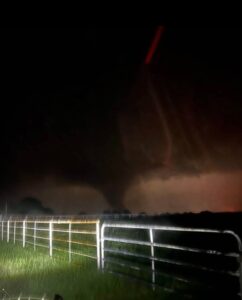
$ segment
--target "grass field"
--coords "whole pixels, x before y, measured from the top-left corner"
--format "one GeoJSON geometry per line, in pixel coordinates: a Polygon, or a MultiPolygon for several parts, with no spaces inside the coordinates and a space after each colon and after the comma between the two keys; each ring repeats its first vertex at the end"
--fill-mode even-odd
{"type": "Polygon", "coordinates": [[[160,289],[154,293],[150,287],[142,286],[137,284],[115,276],[111,274],[97,272],[96,268],[96,264],[84,259],[80,263],[80,265],[70,264],[64,259],[60,257],[52,258],[38,250],[34,252],[33,249],[28,248],[24,249],[20,246],[11,243],[1,242],[0,245],[0,287],[5,289],[12,296],[22,294],[27,296],[31,295],[40,296],[44,294],[51,300],[56,292],[63,295],[64,299],[74,300],[75,299],[97,299],[101,300],[116,299],[172,299],[169,295],[161,293],[160,289]]]}
{"type": "MultiPolygon", "coordinates": [[[[200,266],[215,269],[219,271],[236,271],[239,266],[237,258],[202,254],[180,251],[175,249],[155,248],[155,256],[165,259],[183,262],[185,266],[168,263],[164,261],[156,261],[155,265],[156,273],[155,281],[160,287],[153,291],[151,286],[146,285],[143,281],[150,282],[152,277],[150,256],[150,247],[110,241],[104,242],[107,249],[105,256],[105,271],[110,270],[144,280],[138,283],[130,280],[125,277],[119,277],[106,272],[97,271],[96,258],[95,235],[80,235],[75,232],[83,230],[92,231],[93,224],[85,224],[73,225],[72,229],[76,231],[71,235],[71,250],[74,251],[71,257],[72,262],[68,263],[68,225],[62,224],[55,224],[53,236],[53,258],[49,258],[49,241],[48,224],[41,224],[37,236],[36,251],[34,251],[33,227],[30,223],[26,229],[26,247],[22,249],[22,227],[16,226],[16,245],[13,244],[14,237],[12,227],[9,232],[10,242],[6,242],[7,236],[6,223],[4,227],[4,241],[0,242],[0,288],[5,288],[12,297],[21,294],[28,296],[30,295],[41,296],[45,293],[50,300],[55,293],[63,295],[65,299],[96,299],[100,300],[117,299],[165,299],[185,299],[181,295],[192,295],[193,299],[202,299],[213,296],[217,299],[218,295],[228,295],[227,299],[239,299],[235,296],[239,288],[238,278],[230,275],[210,272],[194,267],[190,267],[185,265],[200,266]],[[123,250],[137,255],[122,255],[123,250]],[[88,255],[94,258],[93,260],[79,255],[81,254],[88,255]],[[168,294],[167,290],[172,290],[177,292],[168,294]]],[[[229,253],[235,251],[236,241],[230,236],[225,237],[206,234],[198,235],[191,233],[163,233],[156,232],[155,241],[197,249],[212,249],[229,253]]],[[[148,242],[149,238],[148,232],[143,230],[131,230],[111,228],[106,231],[106,236],[122,238],[148,242]]]]}

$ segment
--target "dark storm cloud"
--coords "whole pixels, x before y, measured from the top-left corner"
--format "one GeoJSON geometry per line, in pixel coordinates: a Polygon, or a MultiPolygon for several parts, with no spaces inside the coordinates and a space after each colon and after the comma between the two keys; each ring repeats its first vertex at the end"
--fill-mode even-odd
{"type": "MultiPolygon", "coordinates": [[[[11,70],[1,94],[2,107],[1,112],[1,192],[7,192],[28,185],[34,186],[49,176],[53,176],[65,185],[90,186],[100,191],[112,206],[123,208],[125,194],[138,176],[150,176],[167,179],[177,176],[191,176],[217,172],[229,172],[242,167],[240,158],[242,153],[241,136],[241,105],[240,78],[235,71],[227,73],[228,58],[222,66],[218,57],[214,63],[204,46],[200,52],[197,38],[194,45],[181,46],[181,37],[177,31],[168,30],[155,59],[158,64],[145,69],[139,66],[145,53],[151,37],[149,30],[125,29],[93,29],[79,31],[75,30],[21,31],[21,35],[16,34],[24,46],[18,53],[18,58],[14,57],[14,48],[8,58],[13,59],[11,66],[17,71],[13,77],[11,70]],[[201,61],[203,49],[206,50],[205,66],[201,61]],[[25,42],[30,33],[33,38],[32,42],[25,42]],[[196,58],[190,56],[191,52],[187,52],[188,47],[196,58]],[[223,71],[215,70],[218,64],[223,71]],[[175,46],[173,38],[178,39],[175,46]],[[25,48],[29,49],[26,55],[25,48]]],[[[184,38],[188,42],[189,33],[184,38]]]]}
{"type": "MultiPolygon", "coordinates": [[[[20,104],[18,108],[18,114],[9,117],[6,121],[9,125],[7,141],[13,157],[8,154],[10,161],[5,167],[12,172],[9,178],[4,175],[10,183],[21,185],[27,182],[31,185],[50,175],[58,178],[65,183],[85,185],[89,185],[101,191],[113,206],[122,207],[122,201],[125,192],[138,175],[158,177],[165,179],[179,175],[187,175],[192,176],[215,171],[229,171],[241,168],[241,142],[240,138],[241,122],[237,96],[233,92],[236,85],[219,85],[219,92],[212,82],[210,77],[198,85],[191,84],[190,80],[181,77],[169,78],[169,74],[165,74],[163,70],[144,70],[136,82],[129,96],[121,98],[114,92],[107,90],[111,80],[102,81],[103,85],[81,99],[65,96],[51,95],[47,97],[39,96],[32,96],[30,100],[20,104]],[[118,100],[118,105],[106,100],[113,98],[118,100]],[[14,126],[11,140],[9,140],[11,126],[14,126]]],[[[195,74],[192,81],[196,81],[195,74]]]]}
{"type": "Polygon", "coordinates": [[[164,66],[160,66],[153,71],[145,69],[136,84],[130,97],[127,102],[119,120],[124,149],[126,153],[126,158],[133,164],[141,165],[150,169],[153,163],[154,168],[163,166],[171,170],[171,176],[174,170],[179,173],[195,174],[217,170],[223,170],[240,169],[242,166],[240,158],[242,153],[241,134],[242,125],[241,116],[241,95],[238,94],[239,82],[227,83],[224,78],[207,73],[199,74],[191,70],[189,75],[188,65],[180,75],[169,74],[164,66]],[[126,110],[128,105],[130,109],[126,110]]]}

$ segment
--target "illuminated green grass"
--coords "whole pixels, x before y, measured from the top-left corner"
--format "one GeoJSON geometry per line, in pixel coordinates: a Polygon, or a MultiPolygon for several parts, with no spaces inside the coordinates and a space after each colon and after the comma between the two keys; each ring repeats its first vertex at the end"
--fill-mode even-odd
{"type": "Polygon", "coordinates": [[[8,291],[10,295],[17,295],[21,293],[25,295],[32,295],[41,296],[45,293],[51,300],[56,292],[63,295],[64,299],[74,300],[77,299],[89,300],[94,299],[102,300],[115,299],[119,300],[128,299],[175,299],[160,291],[153,292],[151,288],[144,285],[137,284],[111,274],[97,272],[96,263],[83,258],[76,264],[69,264],[64,256],[62,260],[60,255],[52,258],[38,250],[34,252],[31,248],[24,249],[18,245],[8,244],[5,242],[0,242],[0,286],[8,291]]]}

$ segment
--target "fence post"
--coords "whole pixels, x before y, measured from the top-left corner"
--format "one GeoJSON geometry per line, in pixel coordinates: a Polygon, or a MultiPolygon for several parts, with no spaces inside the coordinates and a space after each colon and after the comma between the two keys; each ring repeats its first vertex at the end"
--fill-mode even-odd
{"type": "Polygon", "coordinates": [[[8,219],[7,224],[7,242],[9,242],[9,232],[10,226],[10,222],[8,219]]]}
{"type": "Polygon", "coordinates": [[[71,249],[72,251],[71,246],[71,242],[72,234],[71,236],[72,225],[70,221],[69,225],[68,234],[69,241],[68,239],[68,246],[69,260],[69,264],[71,261],[71,249]]]}
{"type": "Polygon", "coordinates": [[[23,234],[22,232],[23,238],[22,236],[23,243],[23,247],[25,247],[26,241],[26,220],[24,220],[23,223],[23,234]]]}
{"type": "Polygon", "coordinates": [[[240,249],[240,294],[241,300],[242,300],[242,249],[240,249]]]}
{"type": "Polygon", "coordinates": [[[153,228],[149,229],[149,233],[151,246],[151,263],[152,275],[152,279],[153,289],[155,288],[154,283],[155,285],[155,267],[154,252],[154,244],[153,229],[151,229],[153,228]]]}
{"type": "Polygon", "coordinates": [[[3,241],[4,233],[4,221],[0,222],[2,223],[2,239],[3,241]]]}
{"type": "Polygon", "coordinates": [[[96,226],[96,238],[97,254],[97,268],[100,269],[100,221],[97,221],[96,226]]]}
{"type": "Polygon", "coordinates": [[[105,240],[104,238],[105,224],[102,224],[101,229],[101,269],[104,270],[105,262],[105,253],[104,249],[105,250],[104,248],[105,244],[104,246],[105,240]]]}
{"type": "Polygon", "coordinates": [[[28,227],[27,216],[25,219],[25,247],[26,245],[26,241],[28,238],[28,227]]]}
{"type": "Polygon", "coordinates": [[[52,257],[53,251],[53,224],[51,220],[49,223],[49,253],[50,257],[52,257]]]}
{"type": "Polygon", "coordinates": [[[14,243],[15,245],[16,237],[16,221],[14,221],[14,243]]]}
{"type": "Polygon", "coordinates": [[[36,249],[36,221],[34,221],[34,242],[33,240],[34,244],[34,252],[36,249]]]}

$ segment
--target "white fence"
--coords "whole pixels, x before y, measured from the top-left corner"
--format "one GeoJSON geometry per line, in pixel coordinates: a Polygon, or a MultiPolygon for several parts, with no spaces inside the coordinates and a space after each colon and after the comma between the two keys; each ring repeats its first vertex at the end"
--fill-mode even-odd
{"type": "MultiPolygon", "coordinates": [[[[86,257],[96,261],[98,269],[107,270],[117,273],[124,268],[126,274],[134,278],[141,274],[145,276],[145,281],[149,281],[154,288],[159,285],[168,290],[175,290],[175,287],[163,286],[160,281],[166,277],[182,284],[191,284],[197,272],[203,272],[203,279],[210,279],[211,274],[218,276],[226,276],[227,287],[230,283],[234,290],[241,298],[242,284],[242,244],[239,236],[232,231],[225,231],[202,229],[172,227],[131,223],[103,221],[96,219],[78,219],[64,218],[27,218],[23,219],[14,217],[0,220],[0,238],[9,242],[18,243],[25,247],[30,246],[34,251],[38,248],[46,248],[51,257],[58,252],[66,253],[70,262],[76,257],[86,257]],[[190,242],[196,240],[201,241],[197,247],[190,245],[184,245],[182,233],[192,235],[184,239],[190,242]],[[191,276],[184,276],[183,269],[190,270],[191,276]],[[223,247],[234,243],[232,251],[223,247]],[[216,236],[224,240],[216,245],[216,236]],[[180,272],[170,272],[173,267],[180,272]],[[128,274],[130,269],[136,274],[128,274]],[[204,235],[210,236],[204,240],[204,235]],[[195,254],[196,259],[191,260],[195,254]]],[[[223,286],[222,281],[218,283],[223,286]]],[[[206,287],[210,289],[209,283],[206,287]]]]}
{"type": "MultiPolygon", "coordinates": [[[[172,274],[172,275],[162,273],[156,266],[160,263],[188,269],[202,271],[207,277],[209,274],[224,275],[233,278],[237,281],[238,289],[236,293],[238,297],[241,297],[242,285],[242,270],[241,266],[242,244],[239,236],[232,231],[223,231],[203,229],[198,229],[160,226],[152,225],[142,225],[126,223],[118,223],[104,223],[101,228],[101,266],[103,270],[107,268],[113,271],[118,269],[118,273],[124,267],[127,275],[127,269],[137,271],[137,273],[146,272],[150,275],[150,281],[154,287],[158,283],[157,276],[162,275],[170,276],[174,280],[188,284],[193,283],[193,278],[188,279],[180,274],[180,276],[172,274]],[[212,235],[214,240],[214,235],[230,236],[237,246],[235,252],[222,252],[217,249],[206,249],[204,244],[202,249],[184,246],[173,243],[169,243],[164,240],[164,235],[174,233],[177,237],[181,233],[187,233],[199,235],[212,235]],[[229,259],[234,259],[238,264],[236,270],[225,270],[220,265],[216,266],[203,265],[206,256],[211,257],[210,264],[215,262],[216,258],[229,259]],[[186,253],[190,255],[197,254],[196,263],[187,262],[177,258],[180,257],[177,252],[182,252],[182,257],[186,253]],[[156,250],[166,251],[166,256],[160,252],[156,250]],[[145,254],[140,251],[145,248],[147,250],[145,254]],[[148,267],[143,263],[148,261],[148,267]],[[132,231],[135,233],[132,239],[132,231]],[[145,239],[145,231],[148,233],[145,239]],[[138,259],[140,263],[134,263],[138,259]]],[[[183,238],[180,235],[179,239],[183,238]]]]}
{"type": "Polygon", "coordinates": [[[21,243],[23,247],[31,245],[35,251],[38,248],[46,248],[51,257],[55,251],[66,253],[70,262],[74,257],[79,256],[86,257],[97,261],[97,267],[100,268],[100,244],[99,239],[100,225],[99,220],[79,220],[57,219],[42,219],[38,218],[34,219],[27,219],[10,218],[5,220],[3,218],[0,222],[0,227],[1,239],[8,242],[21,243]]]}

